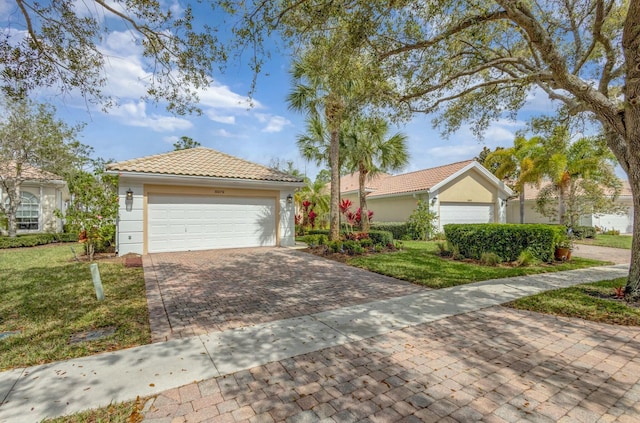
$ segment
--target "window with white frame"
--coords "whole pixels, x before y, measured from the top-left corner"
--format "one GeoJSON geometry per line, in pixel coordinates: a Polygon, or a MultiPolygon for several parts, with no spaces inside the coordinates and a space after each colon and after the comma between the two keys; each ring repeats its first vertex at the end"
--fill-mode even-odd
{"type": "MultiPolygon", "coordinates": [[[[39,230],[39,214],[40,210],[38,198],[31,193],[22,191],[21,194],[21,202],[18,207],[16,214],[17,228],[19,230],[39,230]]],[[[8,198],[6,202],[8,205],[8,198]]]]}

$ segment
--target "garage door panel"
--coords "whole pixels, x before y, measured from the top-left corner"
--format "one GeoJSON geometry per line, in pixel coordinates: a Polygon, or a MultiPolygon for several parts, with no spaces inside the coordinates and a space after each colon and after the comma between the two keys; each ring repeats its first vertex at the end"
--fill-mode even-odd
{"type": "Polygon", "coordinates": [[[489,203],[477,203],[473,204],[463,203],[441,203],[440,208],[440,220],[441,228],[450,223],[491,223],[495,222],[494,211],[494,205],[489,203]]]}
{"type": "Polygon", "coordinates": [[[204,249],[250,247],[259,246],[274,246],[276,241],[275,198],[234,198],[172,195],[150,195],[148,201],[148,252],[181,251],[204,249]]]}

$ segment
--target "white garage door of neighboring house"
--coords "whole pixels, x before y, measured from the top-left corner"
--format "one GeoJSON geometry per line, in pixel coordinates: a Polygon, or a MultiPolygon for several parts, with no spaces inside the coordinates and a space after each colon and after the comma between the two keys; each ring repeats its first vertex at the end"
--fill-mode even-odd
{"type": "Polygon", "coordinates": [[[616,214],[594,215],[593,218],[593,225],[601,228],[604,230],[618,230],[622,233],[632,233],[632,213],[629,209],[625,214],[616,214]]]}
{"type": "Polygon", "coordinates": [[[494,204],[476,203],[440,203],[440,221],[441,229],[443,229],[444,225],[452,223],[491,223],[495,222],[494,217],[494,204]]]}
{"type": "Polygon", "coordinates": [[[160,252],[265,246],[276,246],[276,213],[275,198],[217,197],[174,195],[156,195],[150,194],[148,200],[148,253],[160,252]]]}

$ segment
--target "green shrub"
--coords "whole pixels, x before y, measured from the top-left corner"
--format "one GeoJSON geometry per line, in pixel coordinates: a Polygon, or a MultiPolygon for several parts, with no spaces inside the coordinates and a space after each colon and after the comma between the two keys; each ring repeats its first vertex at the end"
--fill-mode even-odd
{"type": "Polygon", "coordinates": [[[439,242],[435,245],[437,245],[439,255],[443,257],[450,257],[452,254],[448,244],[444,242],[439,242]]]}
{"type": "Polygon", "coordinates": [[[369,230],[369,237],[372,241],[374,245],[381,245],[386,246],[393,243],[393,235],[390,231],[373,230],[369,230]]]}
{"type": "Polygon", "coordinates": [[[602,233],[605,235],[620,235],[620,232],[621,231],[612,229],[613,230],[608,230],[602,233]]]}
{"type": "Polygon", "coordinates": [[[329,250],[329,252],[334,253],[342,252],[343,250],[343,242],[341,241],[330,241],[326,244],[329,250]]]}
{"type": "Polygon", "coordinates": [[[409,235],[415,240],[427,240],[432,238],[437,229],[436,224],[437,214],[429,209],[429,203],[419,199],[417,206],[410,215],[407,222],[407,230],[409,235]]]}
{"type": "Polygon", "coordinates": [[[572,228],[573,235],[578,239],[591,238],[595,238],[596,234],[596,230],[594,227],[586,226],[577,226],[572,228]]]}
{"type": "Polygon", "coordinates": [[[444,227],[447,241],[454,247],[458,247],[460,254],[468,258],[479,259],[483,252],[492,252],[510,262],[517,260],[521,252],[527,249],[532,253],[534,257],[542,261],[549,262],[553,261],[556,246],[566,235],[566,230],[563,226],[555,225],[531,224],[449,224],[444,227]]]}
{"type": "Polygon", "coordinates": [[[30,247],[58,242],[77,242],[78,238],[77,234],[53,233],[45,233],[41,234],[22,234],[14,238],[6,237],[0,237],[0,249],[9,248],[15,248],[30,247]]]}
{"type": "Polygon", "coordinates": [[[485,252],[481,254],[480,261],[483,265],[492,266],[496,266],[502,262],[502,259],[496,253],[490,252],[485,252]]]}
{"type": "Polygon", "coordinates": [[[451,251],[451,257],[455,260],[461,260],[465,258],[463,254],[460,253],[460,249],[459,248],[457,245],[453,245],[451,251]]]}
{"type": "Polygon", "coordinates": [[[330,231],[328,230],[313,229],[308,231],[307,230],[307,235],[320,235],[320,234],[324,235],[328,237],[330,231]]]}
{"type": "Polygon", "coordinates": [[[373,240],[369,238],[367,238],[359,240],[360,245],[364,248],[369,248],[373,246],[373,240]]]}
{"type": "Polygon", "coordinates": [[[387,231],[392,233],[393,238],[398,240],[403,239],[410,240],[412,239],[408,231],[408,227],[406,222],[375,222],[371,224],[371,230],[387,231]]]}
{"type": "Polygon", "coordinates": [[[522,251],[519,255],[517,261],[516,259],[516,264],[520,267],[525,267],[536,264],[540,261],[539,260],[535,258],[533,254],[527,249],[522,251]]]}
{"type": "Polygon", "coordinates": [[[363,247],[362,247],[358,241],[352,240],[348,240],[343,242],[343,248],[346,253],[354,255],[355,254],[362,254],[364,251],[363,247]]]}

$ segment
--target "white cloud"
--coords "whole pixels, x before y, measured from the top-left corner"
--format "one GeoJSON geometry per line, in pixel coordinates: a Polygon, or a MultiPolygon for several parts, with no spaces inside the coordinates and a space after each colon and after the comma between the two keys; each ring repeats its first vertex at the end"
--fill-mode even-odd
{"type": "Polygon", "coordinates": [[[235,116],[230,115],[224,116],[218,114],[213,110],[207,110],[204,112],[209,119],[216,122],[228,124],[235,124],[235,116]]]}
{"type": "Polygon", "coordinates": [[[251,101],[246,97],[242,96],[231,91],[227,86],[212,82],[208,88],[201,90],[198,94],[200,98],[200,104],[203,106],[218,109],[237,109],[246,110],[252,107],[257,108],[261,107],[261,104],[255,100],[251,101]]]}
{"type": "Polygon", "coordinates": [[[175,136],[165,136],[167,137],[163,137],[163,142],[167,144],[171,144],[176,143],[179,139],[179,137],[175,136]]]}
{"type": "Polygon", "coordinates": [[[146,104],[141,101],[137,102],[129,102],[121,105],[113,109],[110,114],[114,116],[124,124],[130,126],[141,127],[150,129],[156,132],[169,132],[177,130],[182,130],[189,129],[193,126],[191,122],[185,119],[179,118],[172,116],[163,116],[155,114],[149,116],[146,112],[146,104]]]}
{"type": "Polygon", "coordinates": [[[219,129],[215,131],[214,130],[214,135],[227,138],[236,138],[237,136],[224,129],[219,129]]]}
{"type": "Polygon", "coordinates": [[[260,123],[266,123],[265,127],[261,130],[262,132],[273,133],[281,132],[285,127],[291,125],[292,123],[291,121],[281,116],[259,113],[254,114],[260,123]]]}

